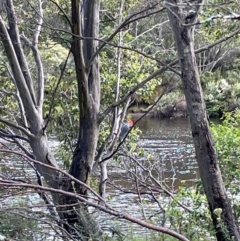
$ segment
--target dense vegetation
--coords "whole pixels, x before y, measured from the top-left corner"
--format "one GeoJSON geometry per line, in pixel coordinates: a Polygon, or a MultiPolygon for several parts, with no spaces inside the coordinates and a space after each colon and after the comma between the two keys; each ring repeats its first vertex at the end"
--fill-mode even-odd
{"type": "MultiPolygon", "coordinates": [[[[58,0],[54,1],[28,0],[5,0],[0,3],[0,83],[0,138],[1,150],[0,187],[2,207],[0,211],[0,235],[19,240],[55,240],[162,240],[239,240],[239,230],[234,225],[239,226],[240,203],[237,198],[239,194],[239,135],[240,84],[238,77],[240,72],[239,61],[240,52],[239,27],[239,5],[237,0],[227,3],[221,0],[207,1],[194,1],[183,7],[179,4],[171,11],[171,1],[138,1],[126,0],[116,1],[102,0],[99,7],[97,1],[58,0]],[[130,112],[139,111],[162,117],[191,116],[191,103],[186,101],[187,91],[195,79],[197,87],[198,73],[200,78],[205,102],[210,117],[223,117],[222,124],[211,126],[217,154],[217,160],[208,131],[208,121],[203,113],[203,120],[207,122],[202,131],[209,147],[208,154],[213,163],[213,175],[223,178],[230,202],[219,206],[212,205],[211,200],[215,201],[216,194],[209,195],[203,175],[192,188],[183,186],[173,194],[164,181],[157,178],[155,164],[142,161],[144,157],[150,160],[151,154],[143,151],[137,144],[140,132],[137,128],[131,129],[129,134],[121,143],[118,138],[123,122],[130,117],[130,112]],[[194,44],[197,70],[183,71],[186,61],[181,58],[176,36],[173,34],[177,27],[194,30],[194,44]],[[111,208],[108,203],[108,191],[110,187],[134,195],[143,209],[139,213],[139,219],[123,212],[125,210],[111,208]],[[149,218],[145,214],[144,209],[147,205],[146,194],[159,207],[149,218]],[[148,237],[141,238],[131,227],[133,222],[151,230],[148,237]],[[124,183],[114,182],[114,176],[108,175],[112,165],[118,173],[118,178],[132,184],[127,191],[124,183]],[[175,26],[171,16],[173,10],[182,24],[175,26]],[[121,225],[126,219],[129,223],[130,229],[126,231],[121,230],[121,225]],[[57,141],[58,146],[51,147],[48,136],[57,141]],[[233,222],[226,220],[226,214],[232,214],[233,222]],[[183,10],[193,11],[193,15],[184,15],[183,10]],[[114,216],[118,220],[108,223],[114,216]],[[195,77],[188,78],[195,71],[195,77]],[[218,170],[218,162],[223,175],[218,170]],[[105,220],[100,222],[98,216],[105,220]],[[108,222],[107,230],[103,229],[108,222]]],[[[182,42],[187,43],[192,36],[182,36],[182,42]]],[[[199,139],[195,139],[196,154],[201,149],[198,144],[199,139]]],[[[221,194],[224,200],[225,188],[222,184],[221,194]]],[[[198,131],[193,132],[193,137],[198,138],[198,131]]],[[[204,101],[195,96],[200,104],[204,101]]]]}

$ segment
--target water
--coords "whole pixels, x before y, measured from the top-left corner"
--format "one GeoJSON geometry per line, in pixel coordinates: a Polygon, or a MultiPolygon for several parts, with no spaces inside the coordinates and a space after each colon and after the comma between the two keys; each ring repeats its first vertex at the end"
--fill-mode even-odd
{"type": "MultiPolygon", "coordinates": [[[[136,159],[125,156],[111,162],[109,166],[108,192],[109,198],[108,203],[114,208],[120,212],[128,213],[139,219],[150,220],[156,222],[160,225],[161,219],[161,209],[165,204],[169,204],[170,197],[163,192],[163,188],[174,195],[181,186],[189,187],[194,185],[198,175],[197,165],[195,157],[189,121],[186,119],[175,119],[175,120],[144,118],[136,126],[143,132],[138,143],[138,149],[145,151],[143,157],[136,156],[136,159]]],[[[99,217],[100,223],[103,219],[108,221],[102,222],[102,226],[106,228],[114,224],[120,226],[122,230],[134,230],[134,233],[140,235],[149,235],[149,230],[145,229],[134,224],[119,220],[101,213],[99,217]]]]}
{"type": "MultiPolygon", "coordinates": [[[[154,220],[159,224],[161,216],[159,203],[163,206],[169,200],[162,190],[165,189],[174,194],[178,190],[180,186],[190,186],[194,185],[194,181],[198,178],[198,174],[189,122],[187,119],[176,119],[172,120],[166,119],[161,119],[143,118],[136,126],[142,130],[141,138],[138,143],[138,150],[142,150],[145,154],[139,157],[136,153],[119,152],[125,155],[117,159],[113,159],[109,164],[109,178],[107,187],[108,195],[108,204],[120,212],[128,213],[139,219],[154,220]],[[133,158],[129,158],[130,153],[133,158]]],[[[131,223],[126,222],[105,214],[96,210],[97,217],[104,231],[115,225],[119,226],[124,231],[134,230],[134,232],[143,235],[148,235],[148,230],[131,223]]],[[[16,176],[20,178],[27,173],[29,177],[32,177],[32,172],[27,163],[17,162],[13,165],[12,158],[6,158],[6,162],[0,162],[0,167],[6,174],[12,173],[12,176],[16,176]]],[[[50,145],[55,146],[59,144],[53,140],[50,145]]]]}
{"type": "Polygon", "coordinates": [[[199,178],[192,137],[190,129],[190,124],[188,119],[182,118],[170,120],[168,119],[145,118],[139,122],[138,126],[142,131],[142,135],[139,144],[143,149],[154,154],[154,160],[160,161],[163,165],[165,177],[170,179],[174,177],[174,187],[178,188],[177,187],[183,183],[189,186],[193,185],[195,180],[199,178]]]}

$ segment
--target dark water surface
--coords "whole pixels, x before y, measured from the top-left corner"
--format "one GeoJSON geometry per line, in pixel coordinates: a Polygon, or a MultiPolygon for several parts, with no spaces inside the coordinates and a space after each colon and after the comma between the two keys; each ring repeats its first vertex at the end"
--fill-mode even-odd
{"type": "MultiPolygon", "coordinates": [[[[187,186],[193,186],[195,181],[198,177],[197,165],[194,152],[192,136],[188,119],[176,119],[175,120],[150,118],[146,117],[136,124],[142,132],[141,137],[138,143],[139,148],[144,150],[146,154],[151,154],[151,157],[143,159],[143,162],[151,163],[157,163],[155,168],[159,167],[155,174],[154,168],[152,169],[152,173],[160,183],[168,184],[168,190],[174,193],[179,187],[180,185],[187,186]]],[[[139,219],[149,219],[153,216],[156,216],[155,222],[161,225],[161,214],[159,214],[160,209],[157,203],[152,201],[150,195],[142,195],[143,202],[140,202],[139,198],[136,194],[129,192],[129,193],[109,187],[108,190],[110,199],[107,201],[111,206],[120,212],[128,213],[139,219]]],[[[135,235],[148,238],[150,234],[148,230],[127,221],[121,221],[112,217],[101,214],[99,217],[100,220],[104,220],[103,225],[106,229],[114,223],[120,226],[121,229],[128,232],[132,230],[135,235]]],[[[120,175],[115,177],[115,182],[127,190],[134,190],[134,184],[126,181],[127,175],[121,177],[120,175]]],[[[156,196],[159,202],[164,206],[164,203],[169,201],[169,198],[159,193],[156,196]]],[[[112,173],[116,172],[116,168],[114,166],[112,173]]],[[[114,179],[111,175],[110,173],[110,178],[114,179]]]]}
{"type": "Polygon", "coordinates": [[[142,131],[141,138],[139,144],[143,149],[148,151],[154,154],[154,159],[162,162],[164,167],[164,173],[166,178],[172,179],[172,183],[175,187],[179,186],[182,181],[187,185],[192,185],[194,180],[198,177],[197,166],[190,127],[189,119],[183,118],[175,119],[171,120],[167,119],[143,118],[137,125],[142,131]]]}
{"type": "MultiPolygon", "coordinates": [[[[138,143],[139,148],[150,154],[146,160],[150,163],[157,163],[161,170],[161,175],[158,173],[154,174],[154,168],[153,173],[157,178],[159,182],[163,182],[168,184],[169,190],[174,192],[180,185],[189,186],[194,185],[194,180],[198,179],[198,174],[189,122],[188,119],[175,119],[171,120],[167,119],[159,119],[144,117],[137,125],[142,132],[141,138],[138,143]]],[[[108,191],[109,197],[108,204],[120,212],[128,213],[139,219],[147,219],[154,214],[159,213],[159,207],[156,202],[152,202],[147,195],[143,196],[146,200],[140,204],[137,194],[130,193],[127,194],[115,188],[108,187],[108,191]]],[[[111,227],[116,224],[123,230],[131,231],[135,234],[143,235],[147,237],[150,231],[135,224],[120,220],[102,213],[96,212],[97,216],[103,229],[107,230],[111,227]]],[[[29,176],[34,175],[26,162],[19,165],[17,159],[14,164],[14,167],[11,171],[9,168],[13,167],[13,162],[10,158],[7,166],[5,161],[4,165],[0,164],[0,168],[6,169],[5,173],[11,172],[14,177],[21,178],[21,174],[24,168],[24,173],[29,172],[29,176]]],[[[133,185],[128,183],[123,179],[119,179],[118,181],[122,186],[133,185]]],[[[158,195],[158,199],[161,203],[165,203],[165,195],[158,195]]],[[[55,147],[59,145],[59,142],[50,139],[51,146],[55,147]]],[[[34,203],[40,200],[36,195],[32,197],[34,203]]],[[[114,168],[110,172],[114,175],[114,168]]],[[[161,215],[157,215],[160,221],[161,215]]],[[[154,221],[158,223],[158,219],[154,221]]]]}

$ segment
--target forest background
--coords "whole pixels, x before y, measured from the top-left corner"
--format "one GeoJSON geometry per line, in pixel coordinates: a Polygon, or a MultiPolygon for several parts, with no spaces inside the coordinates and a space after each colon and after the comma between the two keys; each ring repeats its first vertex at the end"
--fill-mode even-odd
{"type": "Polygon", "coordinates": [[[1,204],[0,239],[10,238],[14,240],[95,240],[145,240],[132,230],[121,230],[121,222],[135,223],[150,230],[149,240],[240,240],[239,223],[240,204],[238,200],[239,190],[239,127],[240,84],[239,79],[239,5],[237,0],[229,2],[215,0],[211,1],[140,1],[124,0],[118,1],[64,0],[54,1],[30,0],[5,0],[0,2],[0,84],[0,102],[1,171],[0,178],[1,204]],[[139,130],[133,126],[125,138],[119,142],[119,133],[123,124],[129,117],[129,113],[140,111],[153,117],[170,118],[182,117],[189,118],[201,180],[197,180],[194,187],[182,187],[174,193],[169,189],[164,180],[159,181],[154,172],[154,166],[142,161],[141,157],[147,154],[138,147],[139,130]],[[119,190],[135,194],[141,206],[144,202],[144,195],[150,195],[159,208],[152,218],[146,216],[143,210],[139,211],[142,218],[135,217],[119,209],[111,208],[107,191],[110,186],[119,190]],[[132,188],[126,191],[124,186],[117,185],[108,174],[110,163],[122,174],[122,179],[133,182],[132,188]],[[209,126],[209,117],[223,118],[222,124],[209,126]],[[52,147],[49,137],[59,141],[59,148],[52,147]],[[35,195],[39,196],[36,203],[29,203],[28,198],[35,195]],[[163,196],[167,202],[158,201],[163,196]],[[114,219],[109,226],[105,223],[114,219]],[[105,215],[101,221],[96,218],[105,215]]]}

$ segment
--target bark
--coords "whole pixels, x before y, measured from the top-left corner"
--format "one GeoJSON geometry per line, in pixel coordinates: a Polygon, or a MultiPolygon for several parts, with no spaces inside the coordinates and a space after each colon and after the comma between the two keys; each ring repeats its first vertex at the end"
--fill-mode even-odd
{"type": "MultiPolygon", "coordinates": [[[[0,37],[1,39],[10,64],[13,75],[15,82],[15,84],[20,96],[28,124],[28,125],[24,132],[28,136],[33,152],[36,159],[44,163],[52,165],[57,167],[56,161],[51,154],[51,152],[48,147],[47,138],[45,134],[42,129],[43,127],[43,121],[42,117],[39,112],[34,103],[32,97],[33,92],[28,88],[27,82],[23,73],[25,69],[22,67],[28,64],[20,65],[22,56],[16,54],[16,50],[14,48],[13,43],[18,42],[19,36],[18,30],[16,26],[12,27],[7,30],[4,21],[0,16],[0,37]],[[10,38],[9,33],[13,33],[10,38]]],[[[38,170],[45,179],[48,184],[53,187],[57,187],[58,183],[58,173],[45,167],[40,167],[39,165],[38,170]]],[[[55,202],[57,199],[55,195],[52,196],[55,202]]],[[[14,20],[11,17],[9,20],[10,21],[14,20]]],[[[20,49],[19,52],[24,53],[20,49]]],[[[19,49],[22,46],[19,44],[19,49]]],[[[13,12],[10,8],[9,10],[13,12]]]]}
{"type": "MultiPolygon", "coordinates": [[[[4,20],[0,17],[0,37],[10,65],[15,84],[22,102],[23,112],[26,117],[25,125],[18,128],[15,124],[5,121],[5,123],[11,126],[15,126],[27,136],[35,159],[43,163],[57,167],[57,163],[49,148],[45,125],[42,115],[42,108],[44,84],[44,78],[41,64],[41,60],[38,52],[37,45],[41,22],[40,20],[32,41],[23,36],[21,39],[14,10],[12,0],[7,0],[7,7],[9,27],[7,30],[4,20]],[[31,48],[34,54],[37,67],[38,77],[37,91],[34,91],[31,77],[21,43],[22,38],[31,48]]],[[[73,41],[72,50],[76,63],[76,69],[78,85],[80,114],[79,121],[80,125],[79,130],[79,137],[70,172],[73,176],[87,184],[89,174],[91,170],[96,148],[98,133],[97,117],[100,97],[99,92],[99,77],[98,60],[97,56],[93,61],[89,69],[85,68],[85,64],[90,58],[97,47],[95,41],[81,41],[78,37],[74,37],[73,41]]],[[[59,208],[57,211],[67,231],[78,235],[77,239],[86,240],[94,236],[94,230],[99,231],[96,224],[91,218],[87,211],[86,206],[82,205],[73,207],[59,208]],[[76,223],[80,228],[80,232],[76,232],[76,223]]],[[[86,0],[81,7],[81,1],[73,1],[76,5],[73,4],[73,32],[79,36],[97,36],[98,30],[98,11],[99,3],[96,1],[90,5],[86,0]],[[79,15],[82,10],[85,13],[82,17],[82,23],[79,15]],[[83,17],[86,14],[92,18],[83,17]],[[93,22],[91,27],[91,21],[93,22]]],[[[83,195],[87,195],[87,191],[85,187],[79,185],[75,185],[62,176],[55,170],[42,165],[35,164],[38,172],[42,175],[49,186],[56,189],[62,188],[72,192],[77,192],[83,195]]],[[[78,203],[77,199],[52,192],[53,201],[55,205],[73,203],[78,203]]]]}
{"type": "MultiPolygon", "coordinates": [[[[89,68],[86,67],[93,54],[97,51],[97,41],[93,39],[98,38],[99,10],[99,1],[91,1],[87,0],[83,1],[77,0],[72,0],[72,31],[74,35],[72,43],[72,51],[74,58],[77,77],[79,101],[79,129],[77,146],[75,150],[72,165],[70,171],[71,174],[82,181],[86,182],[88,175],[91,170],[95,154],[96,147],[98,139],[98,133],[99,129],[97,117],[99,109],[100,99],[100,79],[98,61],[98,56],[95,57],[89,68]],[[90,39],[81,39],[77,36],[88,37],[90,39]],[[78,16],[81,11],[82,16],[78,16]]],[[[81,190],[81,193],[85,194],[85,190],[81,190]]]]}
{"type": "Polygon", "coordinates": [[[187,107],[190,120],[197,161],[204,190],[208,201],[212,219],[218,241],[223,241],[232,240],[232,236],[236,240],[240,240],[239,228],[236,223],[230,203],[228,199],[217,160],[217,156],[213,144],[212,138],[209,127],[209,123],[202,89],[194,51],[194,26],[197,20],[198,11],[203,3],[203,1],[196,1],[194,16],[188,17],[190,16],[184,14],[188,9],[183,9],[181,4],[177,5],[175,0],[167,0],[166,5],[168,9],[168,13],[170,22],[174,36],[181,70],[181,76],[187,103],[187,107]],[[219,220],[216,210],[221,210],[221,217],[219,220]]]}
{"type": "Polygon", "coordinates": [[[14,40],[12,43],[14,47],[16,55],[18,59],[19,64],[25,79],[26,84],[28,88],[29,93],[30,91],[31,98],[34,104],[36,104],[36,100],[34,92],[33,83],[31,77],[30,71],[27,64],[25,56],[23,52],[22,45],[20,39],[20,37],[18,31],[17,22],[13,5],[13,3],[11,0],[7,0],[6,3],[7,13],[9,21],[9,34],[11,39],[14,40]]]}
{"type": "MultiPolygon", "coordinates": [[[[121,110],[119,106],[115,106],[113,114],[112,126],[112,130],[109,136],[108,140],[111,140],[112,143],[106,148],[107,150],[108,155],[113,152],[113,149],[117,141],[118,138],[119,137],[113,134],[118,133],[119,129],[121,110]]],[[[106,192],[106,186],[108,178],[108,172],[107,168],[109,160],[106,160],[100,164],[100,168],[101,172],[99,184],[99,192],[101,196],[105,199],[107,197],[106,192]]],[[[116,50],[117,62],[117,73],[115,89],[115,101],[116,103],[119,99],[120,89],[121,69],[121,63],[122,53],[121,48],[117,48],[116,50]]],[[[123,17],[123,9],[125,5],[125,0],[121,0],[120,5],[118,21],[118,25],[116,27],[121,25],[123,17]]],[[[120,31],[118,37],[118,46],[122,46],[123,39],[123,35],[120,31]]],[[[125,119],[125,114],[123,113],[125,119]]],[[[107,142],[106,145],[107,147],[107,142]]]]}
{"type": "MultiPolygon", "coordinates": [[[[72,0],[72,30],[73,36],[71,50],[74,57],[78,88],[79,106],[79,126],[77,146],[74,152],[72,163],[69,172],[73,176],[84,183],[88,183],[90,173],[91,173],[97,145],[99,131],[98,116],[100,101],[100,85],[99,62],[97,55],[92,61],[91,59],[97,50],[98,29],[99,21],[99,1],[83,0],[72,0]]],[[[69,212],[69,210],[63,213],[63,218],[67,219],[70,226],[74,226],[76,224],[80,225],[82,229],[82,238],[83,240],[91,238],[99,240],[100,233],[97,226],[88,213],[87,208],[82,204],[80,203],[69,212]]],[[[85,187],[78,184],[72,184],[71,181],[67,181],[62,184],[65,191],[76,192],[86,197],[87,195],[87,190],[85,187]]],[[[78,203],[75,197],[62,196],[61,203],[64,204],[69,204],[78,203]]],[[[75,231],[70,229],[66,227],[70,232],[75,231]]]]}

